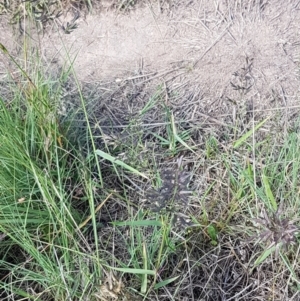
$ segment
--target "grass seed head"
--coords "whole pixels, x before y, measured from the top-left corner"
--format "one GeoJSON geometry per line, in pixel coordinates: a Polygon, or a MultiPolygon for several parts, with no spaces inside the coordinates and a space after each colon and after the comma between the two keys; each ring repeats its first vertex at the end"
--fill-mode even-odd
{"type": "Polygon", "coordinates": [[[270,244],[269,249],[275,245],[279,247],[281,244],[286,250],[289,245],[295,244],[296,240],[296,236],[300,230],[298,226],[294,225],[295,221],[282,217],[283,207],[283,203],[281,203],[277,211],[274,213],[268,215],[265,209],[263,212],[263,217],[252,220],[260,226],[258,227],[263,229],[259,236],[258,242],[265,242],[270,244]]]}

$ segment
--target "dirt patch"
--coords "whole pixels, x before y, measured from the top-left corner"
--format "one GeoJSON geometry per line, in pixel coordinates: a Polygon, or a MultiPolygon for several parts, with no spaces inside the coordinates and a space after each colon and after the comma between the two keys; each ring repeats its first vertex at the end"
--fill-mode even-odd
{"type": "MultiPolygon", "coordinates": [[[[180,77],[176,80],[188,82],[190,86],[200,86],[204,94],[209,95],[210,100],[220,99],[227,94],[232,94],[230,82],[235,78],[233,74],[245,66],[245,59],[251,59],[253,63],[251,84],[255,87],[249,97],[259,103],[267,101],[260,98],[276,93],[289,99],[287,105],[291,105],[298,91],[299,22],[300,12],[292,2],[276,1],[271,4],[251,2],[243,6],[233,1],[222,1],[217,4],[194,1],[173,1],[165,11],[156,3],[146,5],[127,12],[107,10],[102,7],[101,11],[81,18],[77,22],[78,27],[70,34],[63,34],[62,30],[55,26],[43,36],[39,42],[44,58],[49,62],[55,62],[57,58],[61,66],[66,60],[66,50],[71,57],[76,57],[74,64],[75,70],[81,82],[96,82],[116,79],[123,80],[133,76],[141,76],[147,74],[160,74],[162,79],[167,72],[180,69],[180,77]]],[[[11,41],[10,32],[2,28],[3,36],[11,41]]],[[[62,24],[70,19],[70,15],[60,23],[62,24]]],[[[12,51],[13,44],[6,47],[12,51]]]]}
{"type": "MultiPolygon", "coordinates": [[[[176,92],[181,98],[192,97],[195,102],[195,118],[199,109],[216,116],[231,114],[235,117],[236,112],[254,109],[259,110],[281,106],[290,107],[297,106],[297,99],[299,92],[299,23],[300,11],[294,3],[280,0],[270,3],[251,1],[245,6],[233,1],[222,1],[215,4],[205,1],[171,1],[162,8],[159,3],[147,4],[125,12],[112,10],[109,2],[91,15],[82,15],[76,22],[78,28],[65,35],[59,24],[65,24],[73,18],[72,14],[62,16],[59,23],[52,23],[52,29],[48,29],[43,36],[37,36],[32,32],[31,46],[40,50],[49,69],[62,65],[76,57],[73,64],[80,83],[106,83],[115,82],[124,86],[132,85],[132,81],[142,83],[147,83],[149,91],[154,91],[160,83],[165,82],[165,86],[176,92]]],[[[11,31],[1,23],[5,45],[11,52],[16,54],[11,31]]],[[[18,50],[23,48],[22,36],[17,38],[18,50]]],[[[179,96],[176,101],[180,102],[179,96]]]]}

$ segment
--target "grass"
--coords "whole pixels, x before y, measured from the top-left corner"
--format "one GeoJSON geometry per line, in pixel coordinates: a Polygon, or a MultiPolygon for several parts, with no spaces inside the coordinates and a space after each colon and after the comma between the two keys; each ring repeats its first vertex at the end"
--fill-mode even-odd
{"type": "MultiPolygon", "coordinates": [[[[81,95],[83,115],[87,125],[81,134],[87,144],[78,148],[78,142],[68,138],[74,129],[72,120],[61,120],[59,109],[60,86],[43,75],[42,70],[30,75],[22,69],[23,78],[12,89],[13,99],[1,99],[1,146],[0,150],[1,166],[0,176],[1,188],[1,276],[2,298],[62,300],[103,300],[109,295],[117,297],[134,295],[140,299],[149,299],[162,293],[175,301],[183,288],[183,284],[201,264],[201,259],[221,248],[226,240],[235,240],[239,237],[260,239],[261,230],[248,223],[265,210],[270,215],[278,209],[279,204],[283,204],[286,217],[292,226],[298,217],[299,203],[298,179],[300,160],[298,153],[299,138],[296,132],[291,131],[286,137],[259,136],[259,132],[269,120],[265,119],[233,142],[225,149],[215,136],[210,137],[201,150],[193,151],[194,145],[185,147],[192,157],[205,156],[205,165],[219,166],[199,197],[195,191],[189,206],[199,209],[189,211],[189,216],[194,222],[189,230],[175,230],[174,214],[181,209],[181,190],[187,188],[188,181],[169,177],[182,168],[179,163],[171,168],[163,167],[163,177],[156,172],[156,165],[151,165],[149,156],[142,165],[138,163],[139,149],[143,150],[143,133],[137,139],[127,139],[121,148],[108,145],[104,139],[102,144],[96,145],[96,128],[89,119],[87,103],[81,95]],[[152,205],[158,201],[159,210],[149,204],[141,207],[134,204],[136,197],[131,184],[140,185],[148,184],[150,175],[157,177],[156,181],[161,188],[154,188],[148,197],[152,205]],[[182,259],[192,263],[193,251],[199,248],[204,252],[191,267],[185,267],[180,274],[171,271],[182,259]],[[127,158],[117,159],[123,152],[130,153],[130,166],[127,158]],[[112,178],[118,179],[119,184],[111,185],[112,178]],[[139,172],[140,166],[147,166],[147,171],[139,172]],[[256,159],[250,161],[249,156],[254,154],[256,159]],[[175,187],[177,181],[185,185],[175,187]],[[177,261],[169,261],[174,255],[177,261]],[[119,211],[111,210],[117,206],[119,211]],[[170,191],[166,195],[162,190],[170,191]],[[269,147],[271,140],[273,147],[269,147]]],[[[265,250],[253,245],[256,251],[246,264],[254,264],[252,270],[269,264],[277,249],[280,255],[278,260],[282,273],[289,273],[289,286],[293,287],[299,283],[297,272],[298,262],[296,254],[297,248],[288,245],[286,249],[279,248],[280,239],[274,244],[272,235],[258,243],[269,248],[265,250]]],[[[149,136],[159,152],[176,158],[192,137],[192,133],[183,141],[175,129],[174,116],[163,106],[162,114],[166,116],[165,131],[149,136]]],[[[122,132],[127,133],[137,128],[143,115],[158,107],[147,104],[122,132]]],[[[183,179],[194,177],[195,187],[199,175],[193,170],[182,174],[183,179]]],[[[207,284],[202,293],[198,293],[191,287],[195,299],[211,287],[207,284]]],[[[152,153],[153,159],[162,157],[152,153]]],[[[273,286],[279,285],[274,278],[273,286]]],[[[67,74],[62,74],[61,78],[67,78],[67,74]]]]}
{"type": "MultiPolygon", "coordinates": [[[[119,284],[115,292],[110,283],[106,288],[105,279],[114,271],[135,275],[133,282],[140,286],[139,292],[146,295],[154,288],[162,287],[177,278],[155,280],[157,276],[155,271],[160,269],[167,259],[169,253],[174,249],[175,239],[169,237],[171,227],[168,222],[168,216],[154,215],[151,219],[145,210],[133,212],[128,196],[119,196],[117,192],[109,193],[110,187],[102,180],[102,172],[113,172],[120,181],[131,174],[148,179],[146,175],[107,152],[97,149],[94,142],[93,131],[90,125],[85,101],[81,95],[82,114],[87,124],[81,134],[86,144],[78,146],[78,141],[71,139],[74,121],[61,118],[59,98],[61,94],[61,83],[45,77],[41,68],[37,64],[31,75],[19,65],[2,45],[2,51],[15,65],[22,77],[11,86],[13,99],[1,99],[1,149],[0,154],[1,170],[0,174],[1,186],[1,221],[0,225],[1,237],[1,297],[17,299],[82,300],[96,300],[105,298],[111,294],[121,294],[122,280],[115,281],[119,284]],[[112,225],[105,225],[108,229],[112,227],[126,246],[123,254],[105,254],[110,247],[102,245],[98,237],[102,224],[97,216],[106,203],[114,202],[113,198],[123,198],[123,211],[127,207],[130,223],[115,221],[113,216],[109,216],[112,225]],[[124,232],[125,225],[131,231],[128,237],[124,232]],[[109,167],[100,167],[98,158],[102,159],[101,164],[109,167]]],[[[116,243],[107,238],[105,244],[116,243]]],[[[66,78],[68,74],[61,74],[60,79],[66,78]]],[[[128,144],[127,149],[134,147],[128,144]]],[[[137,158],[137,153],[131,153],[137,158]]]]}
{"type": "MultiPolygon", "coordinates": [[[[87,193],[90,189],[90,178],[84,178],[87,163],[77,156],[81,155],[75,151],[66,137],[63,127],[58,120],[56,100],[51,97],[59,94],[51,89],[51,85],[38,73],[35,78],[28,82],[29,75],[17,86],[13,87],[15,94],[13,99],[1,99],[1,227],[1,231],[5,236],[1,250],[2,254],[2,261],[7,266],[2,272],[1,282],[4,289],[25,297],[30,295],[25,288],[30,284],[44,288],[34,294],[47,294],[52,295],[57,299],[73,299],[78,296],[79,280],[75,270],[80,269],[81,264],[86,264],[87,255],[82,249],[87,243],[83,238],[79,225],[82,220],[82,210],[74,201],[72,196],[76,187],[82,187],[87,193]],[[22,258],[27,260],[21,262],[18,254],[22,254],[22,258]],[[34,81],[34,86],[30,83],[34,81]]],[[[102,270],[100,260],[92,261],[93,271],[90,277],[101,277],[102,270]]],[[[89,256],[94,257],[96,253],[89,256]]]]}
{"type": "Polygon", "coordinates": [[[4,1],[0,2],[0,15],[7,16],[9,23],[13,25],[22,35],[25,31],[28,35],[27,29],[28,25],[33,21],[39,31],[43,31],[54,23],[66,34],[69,34],[79,26],[77,21],[81,16],[81,15],[91,11],[95,8],[102,8],[102,6],[113,9],[119,12],[127,12],[136,6],[137,1],[127,0],[116,0],[109,3],[109,7],[107,7],[107,3],[101,1],[87,0],[32,0],[24,1],[20,0],[10,1],[4,1]],[[64,22],[61,17],[67,13],[71,13],[73,17],[69,22],[64,22]]]}
{"type": "Polygon", "coordinates": [[[1,93],[0,109],[0,300],[181,300],[186,297],[190,300],[258,300],[291,300],[299,295],[299,177],[300,166],[298,120],[291,120],[286,131],[278,131],[278,114],[253,116],[249,124],[242,118],[222,128],[213,128],[202,138],[201,125],[186,126],[186,115],[176,113],[176,106],[165,103],[162,86],[158,86],[156,92],[131,108],[117,96],[106,111],[97,111],[70,70],[64,71],[55,79],[46,71],[37,56],[32,68],[26,68],[1,45],[1,50],[19,74],[7,71],[10,92],[1,93]],[[70,82],[78,89],[72,97],[78,106],[63,116],[61,95],[65,82],[70,82]]]}

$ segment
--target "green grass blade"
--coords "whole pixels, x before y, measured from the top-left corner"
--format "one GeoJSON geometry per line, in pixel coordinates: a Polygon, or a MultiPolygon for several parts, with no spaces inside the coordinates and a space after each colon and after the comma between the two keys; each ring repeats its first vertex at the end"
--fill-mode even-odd
{"type": "Polygon", "coordinates": [[[181,139],[177,133],[176,127],[174,119],[174,116],[172,112],[171,117],[171,122],[173,134],[175,139],[174,140],[179,142],[180,143],[185,147],[191,151],[191,152],[195,153],[195,151],[186,144],[188,143],[186,143],[181,139]]]}
{"type": "Polygon", "coordinates": [[[154,289],[158,289],[167,285],[173,282],[181,276],[175,276],[177,277],[170,278],[165,280],[158,283],[154,286],[154,289]]]}
{"type": "Polygon", "coordinates": [[[257,125],[245,134],[234,143],[233,146],[234,149],[239,147],[241,145],[256,131],[269,119],[271,118],[269,117],[268,117],[262,121],[257,125]]]}
{"type": "Polygon", "coordinates": [[[170,143],[168,140],[162,137],[155,133],[151,132],[151,134],[162,142],[162,144],[167,145],[170,143]]]}
{"type": "Polygon", "coordinates": [[[268,178],[263,172],[262,177],[262,179],[265,191],[267,198],[271,204],[273,210],[276,211],[277,209],[277,204],[274,197],[272,192],[271,189],[268,178]]]}
{"type": "Polygon", "coordinates": [[[143,177],[144,178],[148,179],[148,177],[144,174],[140,172],[132,167],[128,165],[122,161],[117,159],[109,154],[104,152],[100,150],[96,150],[95,153],[101,157],[109,161],[114,164],[116,164],[120,166],[129,171],[133,172],[133,173],[143,177]]]}
{"type": "Polygon", "coordinates": [[[112,269],[118,271],[125,273],[135,274],[139,274],[144,275],[142,274],[153,275],[153,276],[157,273],[153,270],[143,269],[127,268],[120,268],[108,266],[107,267],[112,269]]]}
{"type": "Polygon", "coordinates": [[[294,279],[297,283],[298,288],[300,284],[300,283],[299,279],[296,274],[294,270],[289,261],[288,257],[280,252],[279,251],[280,256],[288,270],[289,270],[294,279]]]}
{"type": "Polygon", "coordinates": [[[118,226],[157,226],[161,227],[162,225],[161,221],[153,220],[136,220],[138,221],[134,221],[116,222],[112,222],[113,225],[118,226]]]}
{"type": "Polygon", "coordinates": [[[141,115],[143,115],[156,106],[158,98],[161,93],[162,89],[160,86],[157,91],[149,100],[143,108],[141,109],[140,114],[141,115]]]}
{"type": "MultiPolygon", "coordinates": [[[[147,258],[148,258],[147,254],[146,245],[144,241],[143,243],[143,253],[142,251],[143,257],[143,267],[146,271],[148,267],[148,262],[147,258]]],[[[143,294],[147,292],[147,281],[148,283],[147,278],[148,280],[147,274],[143,274],[142,276],[141,293],[143,293],[143,294]]]]}
{"type": "Polygon", "coordinates": [[[35,85],[29,76],[24,70],[17,62],[14,58],[9,52],[6,48],[1,42],[0,44],[0,49],[3,53],[3,54],[8,56],[9,58],[17,67],[22,73],[29,81],[31,85],[35,88],[37,87],[35,85]]]}
{"type": "Polygon", "coordinates": [[[186,143],[176,134],[175,136],[177,141],[183,145],[185,147],[195,154],[195,152],[191,147],[186,144],[188,143],[186,143]]]}
{"type": "Polygon", "coordinates": [[[276,247],[277,246],[274,246],[266,250],[258,257],[254,263],[253,269],[254,268],[261,264],[269,255],[275,251],[276,247]]]}

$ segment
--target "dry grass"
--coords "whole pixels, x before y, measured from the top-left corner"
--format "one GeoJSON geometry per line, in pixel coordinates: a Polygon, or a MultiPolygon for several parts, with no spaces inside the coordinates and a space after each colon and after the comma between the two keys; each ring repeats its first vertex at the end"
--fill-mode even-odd
{"type": "MultiPolygon", "coordinates": [[[[154,208],[159,208],[159,212],[171,220],[178,210],[192,221],[188,229],[172,226],[170,236],[175,242],[175,247],[168,256],[167,262],[162,265],[158,276],[161,280],[179,276],[174,285],[169,285],[156,291],[156,296],[150,291],[149,299],[180,300],[186,297],[190,300],[253,300],[261,299],[287,300],[298,295],[292,288],[296,275],[291,275],[290,268],[296,273],[297,262],[294,253],[298,250],[288,247],[287,255],[290,261],[275,260],[277,254],[261,258],[265,253],[261,243],[256,245],[248,241],[256,230],[251,223],[260,213],[261,206],[268,206],[269,192],[262,179],[267,167],[281,160],[288,162],[281,145],[287,143],[284,132],[274,133],[273,129],[278,127],[278,112],[268,111],[253,112],[253,110],[238,112],[233,119],[229,113],[222,116],[213,116],[203,107],[198,107],[199,114],[195,113],[193,102],[189,103],[189,99],[195,99],[197,95],[184,96],[180,89],[176,90],[171,80],[168,86],[159,86],[156,92],[148,93],[146,84],[141,91],[138,81],[131,85],[132,90],[127,90],[128,99],[124,99],[122,86],[112,85],[99,87],[99,91],[108,91],[96,99],[102,104],[98,109],[93,108],[95,137],[104,138],[98,146],[102,149],[106,149],[127,163],[146,173],[153,178],[153,185],[128,174],[114,180],[110,177],[109,181],[134,209],[128,212],[127,206],[122,210],[120,206],[120,199],[116,199],[113,207],[107,207],[103,214],[113,216],[115,220],[130,221],[142,208],[149,209],[149,218],[154,208]],[[181,160],[185,170],[184,179],[190,179],[188,190],[194,191],[188,202],[175,198],[172,206],[167,205],[165,197],[174,188],[165,187],[166,175],[172,170],[176,176],[177,160],[181,160]],[[173,121],[176,126],[176,132],[190,148],[174,137],[173,121]],[[148,193],[149,189],[156,185],[162,188],[148,193]],[[260,121],[269,118],[263,126],[257,127],[260,121]],[[174,231],[179,231],[180,235],[179,241],[174,231]],[[174,113],[174,122],[171,117],[170,112],[174,113]],[[136,102],[130,103],[131,96],[136,102]]],[[[125,252],[123,243],[119,244],[124,238],[122,233],[111,237],[111,243],[114,247],[115,256],[127,260],[122,256],[125,252]]],[[[296,120],[289,119],[289,131],[293,131],[296,120]]],[[[133,279],[127,278],[126,285],[130,287],[136,285],[133,279]]],[[[268,176],[273,183],[275,168],[268,176]]],[[[279,188],[274,184],[271,189],[276,194],[279,188]]],[[[254,235],[258,239],[264,235],[264,231],[254,235]]],[[[231,89],[237,90],[237,85],[231,85],[231,89]]],[[[281,239],[274,237],[275,245],[281,239]]],[[[291,226],[289,229],[294,231],[297,227],[291,226]]],[[[102,240],[108,242],[106,235],[102,240]]],[[[289,221],[283,220],[284,226],[289,221]]]]}
{"type": "Polygon", "coordinates": [[[93,9],[102,10],[112,9],[125,12],[136,7],[136,2],[129,0],[103,1],[85,0],[30,0],[24,1],[20,0],[10,1],[3,0],[0,4],[0,14],[8,17],[9,22],[17,28],[22,35],[25,29],[24,22],[28,21],[30,22],[34,21],[39,30],[45,30],[46,27],[52,26],[54,21],[64,33],[69,34],[78,26],[77,20],[81,17],[83,17],[93,9]],[[67,15],[70,15],[69,21],[65,21],[67,15]]]}
{"type": "MultiPolygon", "coordinates": [[[[101,174],[104,186],[96,185],[93,196],[97,210],[96,226],[90,222],[91,211],[84,201],[88,196],[80,185],[75,187],[70,183],[69,190],[74,192],[74,200],[79,199],[78,205],[87,222],[82,232],[84,239],[79,245],[87,255],[98,251],[102,260],[113,268],[128,268],[155,270],[155,275],[148,276],[132,273],[109,271],[100,279],[95,290],[91,289],[91,300],[299,300],[299,248],[297,234],[298,229],[299,191],[298,179],[300,160],[298,148],[299,106],[285,93],[281,82],[273,83],[272,89],[262,89],[258,72],[260,67],[255,58],[244,55],[240,68],[225,76],[230,79],[221,95],[206,92],[214,87],[201,88],[206,84],[200,81],[199,86],[190,86],[189,74],[176,70],[161,77],[130,74],[127,81],[84,85],[82,93],[87,102],[88,121],[84,116],[77,92],[63,91],[65,111],[60,117],[63,124],[70,115],[76,116],[68,126],[68,134],[72,143],[78,147],[83,157],[87,159],[92,151],[91,141],[86,129],[89,123],[96,147],[147,176],[144,178],[134,174],[105,158],[100,158],[101,174]],[[254,221],[259,221],[268,230],[252,227],[254,221]],[[283,219],[279,217],[284,202],[286,215],[283,219]],[[259,219],[261,211],[266,212],[263,219],[259,219]],[[271,98],[276,105],[276,110],[269,102],[271,98]],[[284,250],[279,243],[288,245],[284,250]],[[255,99],[260,92],[260,100],[255,99]]],[[[221,26],[228,13],[237,18],[245,18],[245,13],[260,18],[268,4],[250,0],[248,7],[241,7],[237,1],[228,1],[214,10],[222,19],[215,18],[213,24],[221,26]]],[[[101,180],[94,165],[91,169],[92,178],[98,184],[101,180]]],[[[122,1],[118,5],[131,5],[131,1],[122,1]]],[[[214,44],[203,55],[213,53],[214,44]]],[[[88,269],[90,263],[88,258],[84,266],[88,269]]],[[[75,85],[70,81],[71,91],[75,85]]]]}

